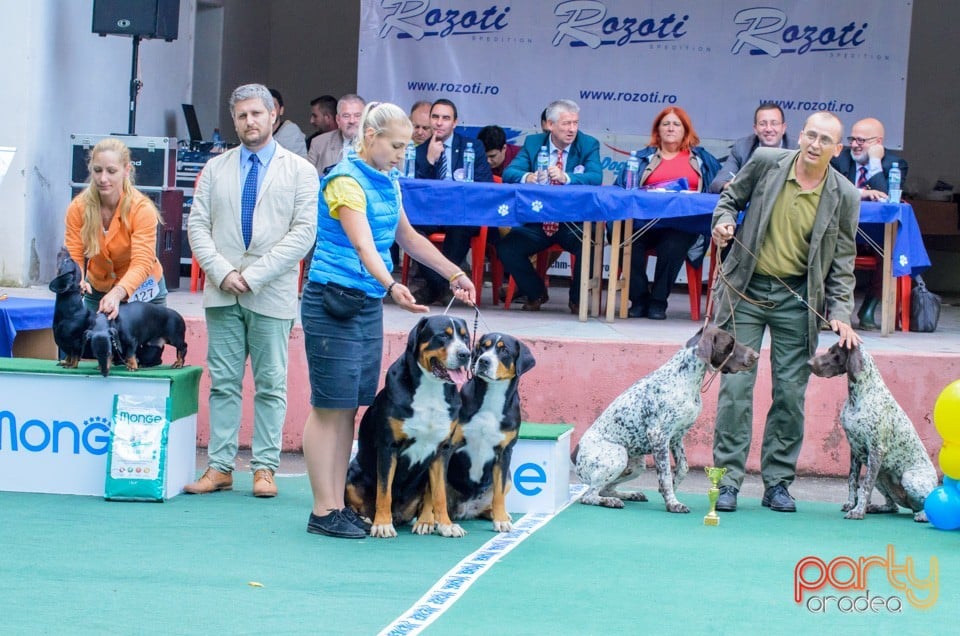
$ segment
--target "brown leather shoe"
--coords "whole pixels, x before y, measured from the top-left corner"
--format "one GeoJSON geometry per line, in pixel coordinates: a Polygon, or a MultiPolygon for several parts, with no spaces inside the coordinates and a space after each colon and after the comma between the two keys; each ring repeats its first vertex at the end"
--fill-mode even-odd
{"type": "Polygon", "coordinates": [[[579,315],[579,304],[570,301],[568,304],[569,309],[571,313],[575,315],[579,315]]]}
{"type": "Polygon", "coordinates": [[[184,492],[190,494],[206,494],[223,490],[232,490],[233,481],[231,473],[225,473],[208,467],[204,474],[196,481],[184,486],[184,492]]]}
{"type": "Polygon", "coordinates": [[[278,494],[278,490],[274,480],[274,476],[273,472],[267,469],[259,469],[255,471],[253,479],[253,495],[256,497],[273,497],[278,494]]]}

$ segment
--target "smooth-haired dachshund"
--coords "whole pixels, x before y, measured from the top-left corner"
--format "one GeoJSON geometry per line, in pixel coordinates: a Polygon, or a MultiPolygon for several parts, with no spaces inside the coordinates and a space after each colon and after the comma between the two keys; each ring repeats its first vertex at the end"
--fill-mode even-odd
{"type": "Polygon", "coordinates": [[[57,364],[66,368],[76,368],[83,354],[86,332],[94,327],[95,312],[89,311],[84,305],[80,288],[82,277],[81,269],[72,258],[66,248],[62,248],[57,255],[57,275],[49,284],[49,289],[56,294],[53,321],[53,333],[55,342],[65,357],[57,364]]]}

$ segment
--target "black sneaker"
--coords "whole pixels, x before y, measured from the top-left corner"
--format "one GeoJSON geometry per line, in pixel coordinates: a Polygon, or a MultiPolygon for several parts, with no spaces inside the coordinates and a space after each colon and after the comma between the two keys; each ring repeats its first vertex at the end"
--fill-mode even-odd
{"type": "Polygon", "coordinates": [[[372,524],[366,521],[361,517],[350,507],[345,507],[342,512],[346,518],[358,528],[362,530],[368,535],[372,527],[372,524]]]}
{"type": "Polygon", "coordinates": [[[716,510],[722,512],[734,512],[737,508],[737,501],[738,489],[731,486],[722,486],[718,489],[720,493],[715,508],[716,510]]]}
{"type": "Polygon", "coordinates": [[[771,508],[771,510],[781,512],[796,512],[796,507],[794,499],[789,493],[785,484],[781,483],[766,489],[761,502],[762,506],[771,508]]]}
{"type": "Polygon", "coordinates": [[[367,537],[367,533],[363,531],[359,528],[344,514],[343,510],[330,509],[328,514],[323,516],[318,516],[311,513],[308,521],[307,532],[317,534],[341,538],[361,539],[367,537]]]}

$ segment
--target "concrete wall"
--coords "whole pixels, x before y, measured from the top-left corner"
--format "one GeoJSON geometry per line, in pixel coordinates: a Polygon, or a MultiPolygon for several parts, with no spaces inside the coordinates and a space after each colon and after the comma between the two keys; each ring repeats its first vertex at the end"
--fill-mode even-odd
{"type": "MultiPolygon", "coordinates": [[[[71,161],[69,133],[123,133],[127,132],[132,38],[113,36],[102,38],[91,32],[92,0],[64,2],[57,0],[0,0],[0,40],[5,50],[0,68],[0,84],[3,88],[4,117],[0,119],[0,146],[17,148],[11,166],[0,184],[0,203],[5,223],[0,238],[0,285],[21,286],[50,280],[54,274],[56,253],[63,240],[63,217],[71,196],[68,184],[71,161]]],[[[195,0],[181,0],[179,39],[172,43],[148,40],[140,46],[140,76],[144,84],[138,99],[137,134],[170,137],[183,128],[180,105],[191,94],[193,57],[193,23],[195,0]]]]}
{"type": "MultiPolygon", "coordinates": [[[[679,350],[677,344],[608,342],[525,338],[538,363],[521,381],[523,421],[574,425],[571,449],[606,406],[634,382],[662,365],[679,350]]],[[[960,376],[960,354],[907,354],[883,351],[874,353],[875,361],[895,398],[910,418],[935,464],[942,442],[932,422],[932,408],[941,389],[960,376]]],[[[846,378],[821,379],[812,376],[806,396],[805,439],[798,464],[799,474],[841,477],[849,470],[849,447],[839,423],[839,413],[848,393],[846,378]]],[[[309,409],[309,384],[301,326],[295,326],[289,343],[288,407],[283,435],[284,451],[301,451],[303,429],[309,409]]],[[[712,445],[719,377],[703,395],[702,414],[684,440],[690,466],[697,468],[712,464],[712,445]]],[[[765,417],[770,405],[771,382],[768,349],[762,350],[755,395],[753,440],[747,470],[759,472],[759,454],[765,417]]],[[[202,364],[207,345],[205,325],[200,318],[187,319],[188,364],[202,364]]],[[[252,439],[253,399],[252,375],[248,365],[243,393],[244,399],[240,445],[248,449],[252,439]]],[[[205,447],[209,439],[209,374],[205,371],[201,379],[198,421],[198,444],[205,447]]],[[[385,334],[383,364],[384,370],[405,351],[407,334],[392,330],[385,334]]],[[[172,362],[173,349],[167,348],[165,363],[172,362]]]]}

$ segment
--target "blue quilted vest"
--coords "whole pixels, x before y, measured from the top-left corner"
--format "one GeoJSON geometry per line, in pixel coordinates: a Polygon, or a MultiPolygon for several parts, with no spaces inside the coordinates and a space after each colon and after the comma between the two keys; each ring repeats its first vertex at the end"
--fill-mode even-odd
{"type": "Polygon", "coordinates": [[[394,241],[400,213],[399,185],[397,179],[399,172],[394,169],[387,175],[372,168],[351,151],[347,159],[340,161],[322,180],[320,185],[321,193],[318,203],[318,231],[317,242],[309,272],[309,281],[326,284],[330,282],[362,291],[371,297],[382,298],[386,293],[384,288],[365,268],[337,218],[333,218],[322,193],[329,181],[338,176],[349,176],[356,180],[363,189],[367,202],[366,214],[376,248],[388,271],[392,270],[390,248],[394,241]]]}

